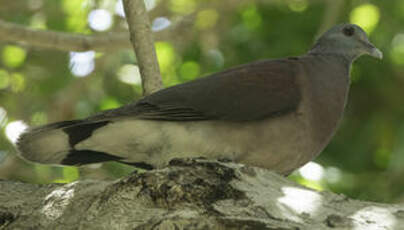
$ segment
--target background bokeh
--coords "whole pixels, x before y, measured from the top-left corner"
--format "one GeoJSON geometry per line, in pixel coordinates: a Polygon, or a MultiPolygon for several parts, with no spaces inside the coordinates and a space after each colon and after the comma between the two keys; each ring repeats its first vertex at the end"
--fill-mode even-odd
{"type": "MultiPolygon", "coordinates": [[[[352,71],[352,84],[349,100],[342,125],[330,144],[321,156],[293,174],[291,178],[307,186],[321,190],[329,190],[355,198],[387,202],[404,202],[404,26],[404,0],[376,1],[372,0],[168,0],[146,0],[154,31],[165,31],[164,40],[157,38],[156,47],[165,86],[169,86],[190,80],[240,64],[263,58],[275,58],[302,54],[309,49],[317,35],[336,23],[349,22],[360,24],[369,35],[372,42],[384,52],[385,58],[381,61],[368,57],[361,57],[354,65],[352,71]]],[[[39,183],[69,182],[82,178],[114,179],[129,174],[134,168],[116,163],[109,163],[82,168],[66,167],[55,167],[29,163],[19,159],[15,154],[14,141],[24,128],[56,121],[85,117],[98,111],[117,107],[141,97],[140,77],[132,49],[120,49],[104,53],[92,51],[82,52],[66,52],[35,47],[25,44],[3,41],[0,37],[0,179],[39,183]]],[[[0,20],[16,23],[30,28],[88,34],[116,33],[127,29],[122,8],[122,3],[116,0],[0,0],[0,20]]]]}

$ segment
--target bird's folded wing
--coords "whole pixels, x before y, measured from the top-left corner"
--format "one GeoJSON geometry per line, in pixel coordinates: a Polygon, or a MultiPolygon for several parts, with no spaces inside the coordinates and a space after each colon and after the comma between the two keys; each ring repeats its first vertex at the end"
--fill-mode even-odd
{"type": "MultiPolygon", "coordinates": [[[[122,119],[140,119],[174,121],[223,120],[236,122],[258,120],[295,110],[301,97],[296,79],[296,66],[290,60],[279,60],[277,61],[264,61],[245,65],[190,82],[159,91],[136,102],[120,108],[106,111],[83,120],[65,121],[31,129],[21,135],[17,143],[20,153],[23,157],[32,161],[55,164],[76,165],[101,162],[111,160],[116,160],[120,161],[123,157],[107,151],[99,151],[95,146],[104,146],[99,142],[103,137],[102,132],[108,132],[108,126],[122,119]],[[99,131],[98,142],[91,140],[95,131],[99,131]],[[87,141],[93,145],[78,147],[81,143],[87,141]]],[[[106,138],[105,142],[112,142],[106,138]]],[[[126,135],[124,129],[122,136],[126,135]]]]}
{"type": "Polygon", "coordinates": [[[296,108],[299,103],[301,95],[296,80],[296,62],[288,59],[281,60],[269,60],[252,63],[238,67],[187,83],[164,89],[142,99],[135,103],[130,104],[121,108],[109,111],[94,117],[97,121],[98,119],[124,116],[135,116],[140,119],[181,121],[208,120],[248,121],[263,119],[270,116],[274,116],[292,111],[296,108]]]}

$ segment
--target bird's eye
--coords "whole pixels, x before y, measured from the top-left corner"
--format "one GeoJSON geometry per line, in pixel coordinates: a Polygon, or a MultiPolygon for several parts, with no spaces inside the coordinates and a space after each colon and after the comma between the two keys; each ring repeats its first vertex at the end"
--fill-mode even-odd
{"type": "Polygon", "coordinates": [[[344,29],[343,27],[343,32],[345,36],[350,36],[354,35],[355,31],[356,30],[352,27],[345,27],[344,29]]]}

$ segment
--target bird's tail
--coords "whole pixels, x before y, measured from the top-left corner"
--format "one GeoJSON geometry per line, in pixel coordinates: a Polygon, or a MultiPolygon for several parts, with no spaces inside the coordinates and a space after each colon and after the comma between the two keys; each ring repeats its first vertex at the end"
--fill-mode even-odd
{"type": "Polygon", "coordinates": [[[62,165],[79,165],[103,162],[105,161],[118,160],[122,159],[122,158],[105,153],[85,149],[77,150],[75,149],[75,145],[80,142],[91,136],[93,131],[109,123],[109,121],[95,121],[91,122],[82,120],[74,120],[70,121],[64,121],[30,129],[21,135],[17,143],[18,150],[20,156],[25,159],[31,161],[45,164],[62,165]]]}

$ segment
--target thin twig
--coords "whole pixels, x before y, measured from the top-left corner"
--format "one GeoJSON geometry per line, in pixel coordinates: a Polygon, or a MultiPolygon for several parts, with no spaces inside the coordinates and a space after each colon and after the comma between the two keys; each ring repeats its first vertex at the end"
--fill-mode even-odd
{"type": "Polygon", "coordinates": [[[162,82],[154,44],[154,40],[152,35],[150,22],[147,13],[144,0],[123,0],[124,7],[127,20],[129,26],[130,38],[135,51],[142,79],[143,94],[148,95],[162,88],[162,82]]]}

